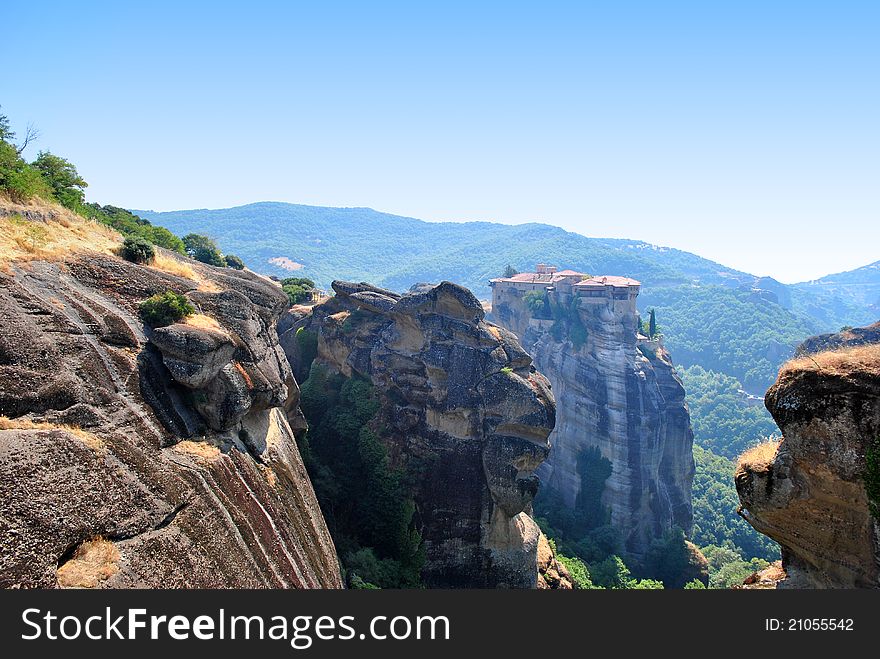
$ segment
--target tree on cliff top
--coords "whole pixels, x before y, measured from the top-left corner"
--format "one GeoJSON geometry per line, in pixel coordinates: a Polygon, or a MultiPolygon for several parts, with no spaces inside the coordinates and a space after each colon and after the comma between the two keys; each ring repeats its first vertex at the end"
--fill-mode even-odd
{"type": "Polygon", "coordinates": [[[89,184],[80,176],[75,166],[65,158],[55,155],[47,151],[41,151],[32,166],[39,171],[52,190],[54,198],[68,209],[75,210],[83,204],[85,196],[84,190],[89,184]]]}
{"type": "Polygon", "coordinates": [[[510,278],[520,273],[509,264],[504,268],[504,269],[502,275],[505,278],[510,278]]]}
{"type": "Polygon", "coordinates": [[[226,263],[217,246],[216,242],[207,236],[200,234],[190,233],[183,238],[183,243],[187,254],[196,260],[209,265],[221,267],[225,267],[226,263]]]}

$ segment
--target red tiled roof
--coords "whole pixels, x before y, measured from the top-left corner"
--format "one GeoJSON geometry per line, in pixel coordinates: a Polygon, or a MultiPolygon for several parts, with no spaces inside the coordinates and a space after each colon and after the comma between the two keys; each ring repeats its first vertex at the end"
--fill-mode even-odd
{"type": "Polygon", "coordinates": [[[576,275],[581,276],[586,276],[585,273],[575,271],[568,269],[557,272],[553,274],[556,276],[572,276],[576,275]]]}
{"type": "Polygon", "coordinates": [[[618,276],[596,276],[577,283],[573,286],[602,286],[629,287],[640,286],[640,282],[630,278],[618,276]]]}

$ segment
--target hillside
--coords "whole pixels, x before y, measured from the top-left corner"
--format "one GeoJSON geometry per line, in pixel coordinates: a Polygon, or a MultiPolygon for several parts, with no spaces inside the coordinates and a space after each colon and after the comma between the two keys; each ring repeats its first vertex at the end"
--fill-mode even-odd
{"type": "Polygon", "coordinates": [[[208,234],[227,250],[240,255],[251,269],[267,274],[310,277],[325,289],[333,278],[369,281],[396,291],[405,291],[415,282],[453,281],[471,289],[479,298],[489,298],[488,280],[497,275],[509,264],[519,270],[530,270],[539,261],[592,273],[615,273],[641,280],[640,310],[657,307],[659,320],[676,363],[700,366],[736,377],[758,395],[773,381],[777,369],[804,336],[875,321],[876,310],[864,301],[874,269],[868,268],[827,278],[840,284],[814,283],[787,286],[769,278],[747,274],[683,251],[634,240],[590,238],[545,224],[505,225],[485,222],[435,223],[358,208],[331,208],[267,202],[227,209],[163,212],[135,211],[139,215],[180,235],[195,232],[208,234]]]}
{"type": "Polygon", "coordinates": [[[330,208],[266,202],[228,209],[165,212],[135,211],[138,215],[163,226],[180,235],[192,232],[207,233],[226,249],[241,255],[251,267],[261,272],[283,276],[291,271],[271,261],[283,257],[303,267],[296,271],[326,287],[333,278],[367,279],[392,289],[407,289],[413,282],[449,279],[468,287],[480,298],[489,298],[488,280],[509,264],[521,270],[532,267],[536,261],[548,261],[588,272],[615,272],[660,285],[694,283],[738,285],[751,282],[755,278],[683,251],[628,240],[590,238],[544,224],[506,225],[486,222],[436,223],[382,213],[366,208],[330,208]]]}

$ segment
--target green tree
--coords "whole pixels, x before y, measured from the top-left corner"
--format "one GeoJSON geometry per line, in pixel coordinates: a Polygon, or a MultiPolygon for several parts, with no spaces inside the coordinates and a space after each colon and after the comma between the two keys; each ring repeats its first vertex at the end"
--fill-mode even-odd
{"type": "Polygon", "coordinates": [[[235,255],[231,254],[228,254],[224,256],[227,267],[237,270],[245,270],[245,265],[242,259],[235,255]]]}
{"type": "Polygon", "coordinates": [[[186,253],[192,258],[206,264],[219,267],[225,267],[226,263],[217,246],[216,242],[208,236],[201,234],[190,233],[183,238],[183,242],[186,253]]]}
{"type": "Polygon", "coordinates": [[[585,563],[578,558],[565,556],[557,553],[556,560],[566,567],[570,576],[575,589],[592,589],[596,588],[591,579],[589,571],[585,563]]]}
{"type": "Polygon", "coordinates": [[[506,278],[510,278],[520,273],[509,264],[504,268],[502,273],[502,277],[506,278]]]}
{"type": "Polygon", "coordinates": [[[14,145],[9,143],[4,140],[0,140],[0,190],[4,193],[13,201],[21,203],[35,197],[52,199],[53,195],[52,190],[39,171],[25,162],[19,155],[14,145]]]}
{"type": "Polygon", "coordinates": [[[15,133],[11,130],[11,126],[7,116],[0,112],[0,140],[10,142],[15,138],[15,133]]]}
{"type": "Polygon", "coordinates": [[[75,211],[84,203],[84,190],[88,185],[85,180],[81,177],[72,163],[66,159],[46,151],[41,151],[33,164],[34,168],[39,171],[51,189],[55,199],[64,206],[75,211]]]}
{"type": "Polygon", "coordinates": [[[155,257],[155,251],[152,244],[142,238],[135,236],[130,236],[125,238],[122,247],[120,251],[120,255],[127,260],[136,263],[149,263],[153,261],[155,257]]]}
{"type": "Polygon", "coordinates": [[[283,291],[287,294],[291,305],[301,304],[310,300],[314,291],[315,285],[313,280],[306,278],[286,278],[281,281],[283,291]]]}
{"type": "Polygon", "coordinates": [[[657,331],[656,314],[655,309],[652,308],[649,312],[648,333],[648,337],[652,339],[657,335],[657,331]]]}
{"type": "Polygon", "coordinates": [[[523,297],[524,303],[533,317],[540,319],[549,319],[551,313],[546,291],[528,291],[523,297]]]}

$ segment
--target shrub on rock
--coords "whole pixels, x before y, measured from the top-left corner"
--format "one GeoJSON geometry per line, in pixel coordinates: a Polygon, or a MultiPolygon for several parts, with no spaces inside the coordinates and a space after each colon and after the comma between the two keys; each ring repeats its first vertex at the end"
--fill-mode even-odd
{"type": "Polygon", "coordinates": [[[155,295],[142,302],[138,308],[145,323],[154,327],[159,327],[169,325],[179,321],[193,314],[195,310],[185,296],[178,294],[173,291],[169,290],[164,293],[155,295]]]}
{"type": "Polygon", "coordinates": [[[144,263],[151,263],[155,257],[155,250],[152,244],[142,238],[134,236],[125,238],[120,254],[125,259],[132,262],[141,264],[144,263]]]}

